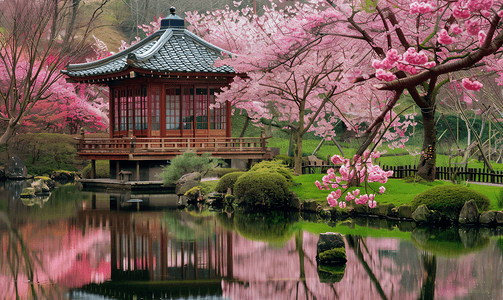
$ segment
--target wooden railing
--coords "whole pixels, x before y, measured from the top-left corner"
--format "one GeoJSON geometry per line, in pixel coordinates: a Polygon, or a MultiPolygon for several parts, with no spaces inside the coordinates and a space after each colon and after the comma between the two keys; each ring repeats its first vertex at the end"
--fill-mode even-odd
{"type": "Polygon", "coordinates": [[[261,153],[266,151],[266,146],[268,137],[193,137],[187,138],[183,137],[149,138],[144,138],[129,137],[125,138],[76,138],[77,144],[77,150],[80,155],[91,154],[114,154],[171,153],[184,152],[190,150],[198,152],[211,152],[215,153],[224,152],[254,152],[261,153]]]}

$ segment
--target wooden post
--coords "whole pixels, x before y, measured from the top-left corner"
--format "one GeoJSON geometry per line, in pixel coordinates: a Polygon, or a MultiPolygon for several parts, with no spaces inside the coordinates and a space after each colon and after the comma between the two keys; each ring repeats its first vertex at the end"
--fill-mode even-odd
{"type": "Polygon", "coordinates": [[[119,180],[120,165],[118,159],[116,162],[116,179],[119,180]]]}
{"type": "Polygon", "coordinates": [[[96,177],[96,162],[93,158],[93,160],[91,160],[91,179],[95,179],[96,177]]]}
{"type": "Polygon", "coordinates": [[[136,180],[139,181],[140,181],[140,165],[138,160],[136,163],[136,180]]]}

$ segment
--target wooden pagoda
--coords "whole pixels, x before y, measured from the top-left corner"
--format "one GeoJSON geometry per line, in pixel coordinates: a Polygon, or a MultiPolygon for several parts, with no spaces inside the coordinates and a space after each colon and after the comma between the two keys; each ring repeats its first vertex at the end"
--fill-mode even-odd
{"type": "Polygon", "coordinates": [[[161,29],[127,49],[114,55],[89,63],[68,65],[62,72],[68,76],[68,81],[83,83],[107,85],[109,89],[110,134],[109,138],[92,138],[82,135],[77,142],[78,155],[82,158],[91,160],[94,174],[95,160],[110,160],[111,178],[119,178],[120,171],[131,173],[134,180],[154,180],[162,165],[166,165],[168,160],[186,151],[193,151],[199,154],[208,152],[215,156],[227,159],[261,159],[270,157],[265,138],[231,138],[231,110],[229,102],[217,108],[212,106],[215,102],[215,94],[223,87],[228,86],[236,75],[232,67],[225,65],[216,68],[213,63],[224,53],[230,53],[211,44],[186,30],[184,20],[176,15],[172,7],[171,15],[161,21],[161,29]]]}

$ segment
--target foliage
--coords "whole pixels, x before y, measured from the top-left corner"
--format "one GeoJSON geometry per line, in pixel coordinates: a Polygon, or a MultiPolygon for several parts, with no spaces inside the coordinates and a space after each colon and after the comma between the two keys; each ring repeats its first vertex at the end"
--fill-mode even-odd
{"type": "Polygon", "coordinates": [[[286,166],[280,161],[275,160],[271,161],[268,161],[264,160],[254,165],[250,170],[250,172],[257,171],[266,171],[274,173],[277,173],[284,177],[289,186],[290,185],[291,185],[293,181],[293,173],[291,169],[286,166]]]}
{"type": "Polygon", "coordinates": [[[199,186],[201,190],[202,195],[207,195],[212,192],[216,190],[215,189],[218,183],[218,180],[213,180],[209,181],[204,181],[200,182],[199,186]]]}
{"type": "Polygon", "coordinates": [[[212,170],[218,178],[220,178],[229,173],[238,172],[242,171],[241,169],[235,168],[215,168],[212,170]]]}
{"type": "Polygon", "coordinates": [[[241,204],[248,208],[271,209],[279,209],[287,206],[291,194],[288,190],[289,185],[283,176],[277,173],[273,173],[267,170],[259,170],[257,171],[249,171],[239,177],[234,186],[234,193],[237,199],[242,200],[241,204]]]}
{"type": "Polygon", "coordinates": [[[225,194],[224,201],[224,205],[227,206],[232,206],[235,200],[235,196],[231,194],[227,194],[226,196],[225,194]]]}
{"type": "Polygon", "coordinates": [[[20,134],[11,139],[8,145],[8,151],[18,156],[26,165],[29,173],[34,174],[49,174],[56,170],[64,169],[66,170],[75,171],[75,158],[77,154],[74,144],[74,139],[70,136],[57,134],[42,133],[38,134],[20,134]]]}
{"type": "MultiPolygon", "coordinates": [[[[96,173],[96,178],[110,178],[110,170],[109,161],[107,160],[97,160],[95,165],[96,169],[95,171],[96,173]]],[[[90,163],[83,169],[82,173],[82,177],[85,178],[90,178],[91,176],[91,165],[90,163]]]]}
{"type": "Polygon", "coordinates": [[[412,210],[414,210],[420,205],[425,204],[430,210],[437,210],[452,216],[458,216],[465,202],[473,199],[476,203],[480,211],[484,211],[488,209],[490,205],[490,201],[488,197],[480,193],[463,186],[457,185],[452,185],[450,186],[440,186],[432,188],[417,195],[411,203],[412,210]]]}
{"type": "Polygon", "coordinates": [[[247,172],[232,172],[234,173],[229,173],[220,178],[217,185],[215,189],[216,192],[223,193],[227,193],[228,188],[234,189],[234,186],[238,178],[242,175],[246,173],[247,172]]]}
{"type": "Polygon", "coordinates": [[[283,155],[279,154],[281,155],[276,155],[274,158],[274,160],[279,160],[284,164],[290,167],[292,167],[294,164],[294,159],[291,157],[287,155],[283,155]]]}
{"type": "Polygon", "coordinates": [[[163,180],[164,184],[166,185],[174,183],[184,175],[189,173],[196,172],[201,173],[202,177],[210,170],[214,168],[224,162],[221,159],[212,157],[210,153],[205,153],[200,156],[193,152],[186,152],[181,155],[179,155],[172,159],[169,165],[164,168],[163,172],[159,175],[163,180]]]}
{"type": "MultiPolygon", "coordinates": [[[[347,193],[344,199],[341,199],[343,192],[347,191],[349,185],[355,185],[365,183],[365,185],[374,182],[385,184],[390,176],[392,176],[393,171],[383,171],[379,165],[373,165],[373,159],[378,158],[381,153],[375,152],[365,151],[362,157],[355,155],[352,160],[347,159],[338,155],[334,155],[331,160],[334,165],[341,165],[336,172],[341,176],[336,175],[334,168],[330,168],[322,179],[323,185],[318,180],[314,184],[321,190],[328,190],[335,189],[327,197],[327,201],[330,207],[339,206],[344,209],[349,201],[355,200],[355,204],[363,205],[368,203],[369,208],[375,208],[377,204],[374,199],[377,192],[360,194],[360,190],[356,189],[351,193],[347,193]]],[[[384,186],[380,186],[378,194],[382,194],[385,190],[384,186]]]]}

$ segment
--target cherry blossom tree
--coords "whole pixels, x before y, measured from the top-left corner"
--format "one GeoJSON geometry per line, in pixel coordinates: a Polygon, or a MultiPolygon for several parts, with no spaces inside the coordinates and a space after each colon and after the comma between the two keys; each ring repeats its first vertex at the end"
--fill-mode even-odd
{"type": "MultiPolygon", "coordinates": [[[[293,135],[295,146],[295,173],[301,174],[302,143],[304,135],[311,130],[321,137],[332,137],[334,126],[338,120],[343,120],[350,129],[359,130],[358,125],[378,115],[382,107],[378,99],[387,92],[364,92],[363,85],[355,86],[353,81],[361,74],[353,71],[353,65],[357,64],[354,53],[357,49],[341,43],[341,36],[321,34],[320,25],[333,22],[343,18],[343,13],[313,3],[309,4],[296,3],[281,10],[272,2],[270,7],[264,6],[264,14],[260,16],[254,15],[250,6],[239,10],[223,9],[206,14],[188,13],[187,20],[193,25],[188,28],[214,44],[233,53],[230,57],[226,57],[216,63],[230,65],[243,76],[237,76],[229,88],[224,88],[217,98],[217,103],[231,102],[236,109],[245,110],[249,118],[258,124],[265,118],[271,124],[290,131],[293,135]]],[[[389,113],[386,120],[390,121],[389,113]]],[[[401,123],[395,122],[394,127],[401,123]]],[[[396,130],[393,137],[397,137],[396,130]]]]}
{"type": "Polygon", "coordinates": [[[21,0],[11,0],[0,3],[1,14],[0,19],[0,71],[0,100],[3,104],[0,108],[0,121],[5,123],[5,130],[0,137],[0,144],[6,143],[26,117],[39,101],[50,99],[54,92],[51,88],[63,75],[59,72],[67,64],[80,59],[90,50],[87,40],[90,34],[93,23],[102,12],[102,8],[109,0],[100,0],[96,8],[87,20],[82,22],[77,19],[77,14],[86,4],[78,0],[45,0],[41,1],[21,0]]]}
{"type": "MultiPolygon", "coordinates": [[[[500,58],[501,45],[503,44],[503,33],[500,29],[501,25],[501,1],[485,0],[464,0],[443,2],[402,0],[404,1],[362,3],[325,0],[327,1],[310,1],[326,6],[327,10],[334,10],[345,15],[339,22],[322,25],[321,33],[338,35],[350,41],[360,41],[365,50],[356,55],[365,55],[353,70],[363,73],[355,82],[364,82],[369,89],[392,92],[383,111],[366,130],[370,140],[381,126],[384,115],[391,111],[403,93],[408,92],[421,111],[424,128],[423,149],[418,168],[418,174],[425,179],[434,180],[435,176],[436,145],[435,114],[439,89],[452,81],[451,73],[462,70],[477,68],[484,71],[494,71],[498,73],[497,83],[502,84],[503,62],[500,58]]],[[[459,80],[465,91],[479,91],[483,84],[474,76],[459,80]]],[[[366,142],[357,154],[362,154],[366,146],[366,142]]]]}

